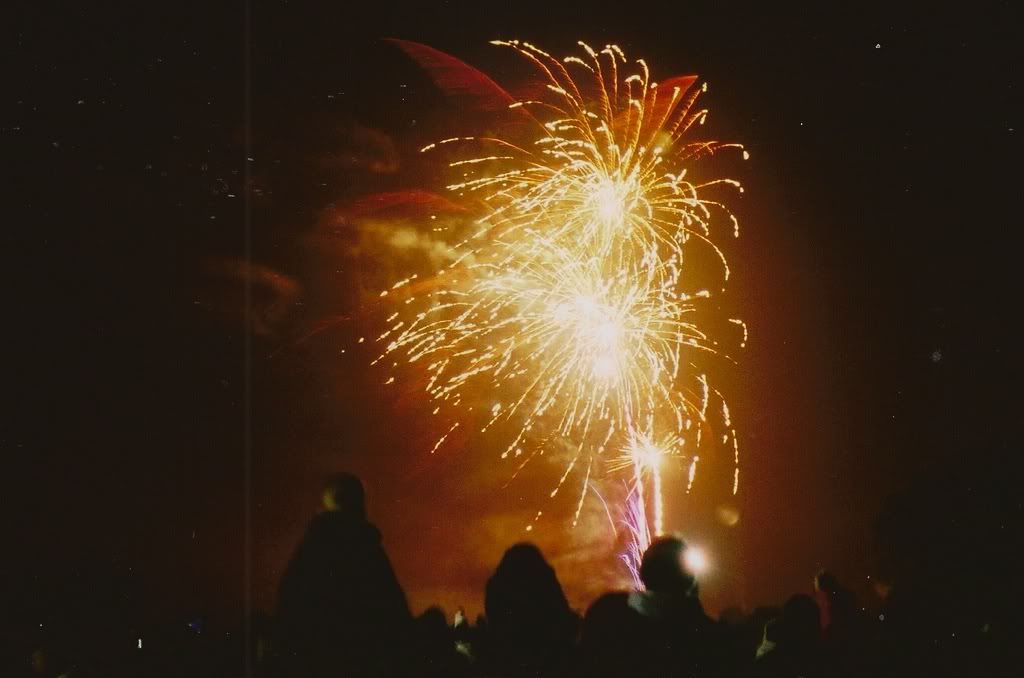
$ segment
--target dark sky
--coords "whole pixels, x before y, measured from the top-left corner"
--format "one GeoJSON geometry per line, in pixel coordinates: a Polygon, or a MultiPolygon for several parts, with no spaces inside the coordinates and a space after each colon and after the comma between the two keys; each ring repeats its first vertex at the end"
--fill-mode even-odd
{"type": "MultiPolygon", "coordinates": [[[[679,523],[721,546],[723,571],[718,603],[779,601],[825,565],[860,585],[871,571],[871,523],[884,497],[908,484],[939,457],[969,458],[1008,436],[1019,404],[1017,358],[1020,94],[1011,3],[971,3],[945,9],[858,2],[845,9],[711,3],[364,3],[254,3],[248,32],[243,3],[60,7],[26,2],[4,20],[0,144],[3,161],[4,390],[8,396],[0,422],[6,530],[14,583],[111,574],[128,579],[151,614],[236,611],[250,564],[256,606],[269,606],[277,575],[316,504],[317,483],[330,470],[353,467],[368,480],[372,511],[415,604],[464,601],[471,608],[503,548],[523,535],[507,527],[535,505],[528,492],[499,493],[477,480],[479,452],[467,438],[443,461],[424,462],[422,451],[437,435],[410,390],[385,390],[355,338],[373,331],[374,316],[361,305],[366,292],[400,276],[402,262],[371,257],[351,222],[336,216],[362,195],[397,189],[439,188],[414,150],[459,115],[414,64],[379,38],[398,37],[430,44],[488,71],[508,65],[487,41],[518,36],[565,55],[581,40],[619,43],[631,57],[645,57],[663,77],[692,71],[709,82],[710,127],[717,136],[746,143],[753,158],[741,167],[743,236],[730,250],[735,301],[753,334],[737,370],[725,377],[745,445],[738,525],[728,535],[711,532],[702,518],[719,503],[713,479],[676,509],[679,523]],[[245,314],[244,281],[252,285],[251,313],[245,314]]],[[[570,576],[579,606],[589,597],[586,571],[570,576]]],[[[536,536],[558,563],[560,532],[536,536]]]]}

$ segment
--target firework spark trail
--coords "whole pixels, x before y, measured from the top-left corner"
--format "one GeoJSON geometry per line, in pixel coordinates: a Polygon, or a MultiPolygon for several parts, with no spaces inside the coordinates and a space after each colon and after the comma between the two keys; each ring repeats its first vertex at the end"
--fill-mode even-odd
{"type": "MultiPolygon", "coordinates": [[[[723,217],[738,236],[738,223],[723,203],[708,196],[716,186],[742,187],[734,179],[689,180],[688,173],[699,158],[738,144],[687,138],[693,127],[704,123],[707,112],[693,106],[706,87],[694,87],[695,78],[674,78],[659,88],[641,59],[632,75],[622,49],[610,45],[598,52],[580,42],[586,56],[558,60],[528,42],[495,41],[518,52],[536,68],[547,89],[543,98],[511,104],[530,109],[542,127],[529,143],[482,137],[452,137],[423,148],[425,152],[450,143],[495,150],[449,163],[463,178],[447,187],[461,196],[475,196],[486,207],[475,232],[454,247],[454,262],[438,273],[439,286],[422,297],[406,299],[406,309],[388,318],[389,327],[377,338],[385,347],[377,362],[394,353],[426,367],[428,397],[437,403],[434,411],[455,410],[456,423],[436,442],[435,451],[465,416],[463,402],[482,403],[479,394],[491,394],[481,434],[498,425],[513,432],[499,457],[519,457],[532,448],[515,472],[557,439],[575,450],[550,494],[554,498],[582,457],[586,475],[573,519],[577,523],[595,465],[609,449],[623,452],[605,459],[608,474],[632,468],[634,481],[625,515],[635,550],[651,541],[646,497],[649,493],[655,536],[664,530],[661,466],[666,459],[689,456],[690,485],[712,396],[719,398],[737,463],[738,445],[724,401],[693,363],[696,352],[718,352],[697,319],[712,293],[691,286],[684,263],[706,251],[721,265],[723,290],[731,272],[712,228],[723,217]],[[569,67],[583,72],[579,79],[570,76],[569,67]]],[[[410,277],[380,295],[401,294],[410,277]]]]}
{"type": "Polygon", "coordinates": [[[624,526],[629,536],[625,551],[619,557],[624,564],[635,588],[640,589],[645,588],[639,573],[643,554],[652,541],[652,537],[648,524],[645,505],[642,492],[642,484],[638,483],[627,494],[620,523],[624,526]]]}

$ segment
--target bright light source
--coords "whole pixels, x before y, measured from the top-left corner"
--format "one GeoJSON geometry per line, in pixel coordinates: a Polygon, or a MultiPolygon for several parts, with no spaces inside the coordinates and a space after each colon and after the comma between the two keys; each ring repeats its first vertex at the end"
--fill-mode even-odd
{"type": "Polygon", "coordinates": [[[688,546],[684,553],[684,561],[685,565],[693,574],[698,575],[702,573],[707,569],[708,563],[706,555],[701,548],[694,546],[688,546]]]}
{"type": "Polygon", "coordinates": [[[632,450],[632,454],[637,463],[643,468],[650,470],[657,470],[661,465],[666,453],[659,447],[648,439],[642,439],[635,443],[632,450]]]}
{"type": "Polygon", "coordinates": [[[599,184],[593,196],[596,212],[600,220],[607,226],[615,227],[624,220],[626,209],[624,198],[625,188],[621,183],[611,180],[604,180],[599,184]]]}

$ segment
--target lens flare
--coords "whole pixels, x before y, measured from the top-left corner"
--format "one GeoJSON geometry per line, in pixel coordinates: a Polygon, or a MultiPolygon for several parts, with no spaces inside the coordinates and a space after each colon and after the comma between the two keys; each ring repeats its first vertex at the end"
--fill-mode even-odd
{"type": "Polygon", "coordinates": [[[549,496],[555,497],[575,469],[586,474],[572,524],[576,523],[591,484],[628,471],[632,484],[626,498],[626,522],[635,542],[623,559],[634,570],[641,548],[664,529],[662,475],[670,460],[688,460],[691,484],[703,433],[712,416],[726,433],[713,436],[733,451],[738,483],[738,445],[725,401],[696,363],[697,354],[719,352],[700,320],[716,313],[711,290],[695,285],[694,265],[708,259],[720,268],[718,291],[723,290],[731,272],[717,238],[723,221],[730,236],[738,236],[738,223],[718,196],[718,187],[742,189],[735,179],[692,179],[699,160],[722,149],[742,149],[741,145],[689,138],[708,113],[694,105],[705,88],[688,76],[655,83],[644,60],[629,63],[621,49],[611,44],[598,52],[581,42],[584,56],[557,59],[527,42],[495,41],[518,52],[533,66],[541,96],[510,105],[528,110],[537,130],[521,139],[464,136],[445,139],[422,149],[425,153],[452,144],[479,152],[458,156],[449,166],[461,177],[447,188],[482,207],[471,233],[452,247],[452,261],[427,284],[411,284],[412,277],[381,293],[404,301],[378,339],[384,347],[377,361],[397,366],[399,355],[427,373],[425,390],[435,412],[455,421],[430,452],[435,453],[455,426],[478,423],[481,434],[495,428],[505,437],[495,456],[518,461],[510,471],[513,477],[532,459],[556,449],[572,451],[549,496]]]}

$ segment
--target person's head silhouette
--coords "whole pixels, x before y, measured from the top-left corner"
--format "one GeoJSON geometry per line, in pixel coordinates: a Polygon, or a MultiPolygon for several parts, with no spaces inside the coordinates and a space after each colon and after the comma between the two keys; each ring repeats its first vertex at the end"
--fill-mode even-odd
{"type": "Polygon", "coordinates": [[[640,568],[640,578],[647,590],[655,592],[670,592],[691,594],[696,592],[696,580],[693,573],[686,567],[684,559],[686,548],[685,542],[681,538],[669,536],[656,539],[644,553],[640,568]]]}
{"type": "Polygon", "coordinates": [[[837,579],[833,574],[826,570],[820,570],[814,578],[814,587],[816,591],[832,594],[838,592],[840,587],[837,579]]]}
{"type": "Polygon", "coordinates": [[[360,518],[365,518],[366,514],[365,501],[365,492],[362,484],[358,477],[350,473],[342,472],[331,476],[325,486],[322,497],[324,508],[329,511],[334,511],[360,518]]]}
{"type": "Polygon", "coordinates": [[[549,573],[553,572],[539,548],[531,543],[522,542],[514,545],[505,551],[498,566],[496,573],[505,577],[520,580],[531,580],[546,579],[549,573]]]}

